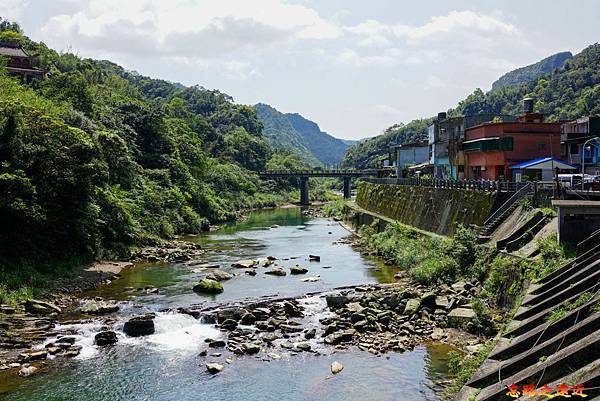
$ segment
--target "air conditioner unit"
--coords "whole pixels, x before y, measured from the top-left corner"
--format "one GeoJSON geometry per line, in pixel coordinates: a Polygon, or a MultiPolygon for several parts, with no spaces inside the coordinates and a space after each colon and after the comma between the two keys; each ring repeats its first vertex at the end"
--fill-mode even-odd
{"type": "Polygon", "coordinates": [[[484,166],[482,166],[481,169],[481,171],[486,171],[486,167],[484,166]]]}

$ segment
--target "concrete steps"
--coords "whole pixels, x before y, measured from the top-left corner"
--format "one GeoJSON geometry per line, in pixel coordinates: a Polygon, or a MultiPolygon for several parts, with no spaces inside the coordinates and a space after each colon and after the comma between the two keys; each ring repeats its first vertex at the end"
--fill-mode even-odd
{"type": "MultiPolygon", "coordinates": [[[[554,386],[564,383],[571,384],[583,384],[585,389],[600,386],[600,314],[597,309],[600,302],[600,245],[588,245],[577,259],[545,277],[537,284],[530,286],[521,306],[506,331],[498,341],[488,358],[456,396],[456,401],[482,401],[515,400],[507,395],[507,386],[513,384],[521,385],[554,386]],[[592,294],[591,299],[570,311],[564,305],[573,302],[586,292],[592,294]],[[548,317],[561,307],[565,315],[554,321],[549,321],[548,317]]],[[[600,397],[600,389],[584,391],[589,401],[600,397]]],[[[548,397],[522,396],[522,400],[542,400],[548,397]]]]}

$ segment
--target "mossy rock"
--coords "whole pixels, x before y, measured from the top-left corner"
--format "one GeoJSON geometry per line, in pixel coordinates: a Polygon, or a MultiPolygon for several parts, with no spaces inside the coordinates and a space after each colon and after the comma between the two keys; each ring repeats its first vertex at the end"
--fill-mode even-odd
{"type": "Polygon", "coordinates": [[[193,291],[197,293],[206,294],[216,294],[223,293],[224,289],[221,283],[215,280],[209,279],[204,277],[198,284],[193,287],[193,291]]]}

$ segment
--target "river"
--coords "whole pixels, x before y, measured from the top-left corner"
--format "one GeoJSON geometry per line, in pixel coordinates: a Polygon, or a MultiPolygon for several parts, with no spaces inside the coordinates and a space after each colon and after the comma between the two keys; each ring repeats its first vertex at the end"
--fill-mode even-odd
{"type": "MultiPolygon", "coordinates": [[[[304,282],[297,276],[274,277],[261,272],[255,276],[239,275],[223,283],[225,291],[217,296],[200,296],[190,290],[202,275],[185,264],[140,264],[122,274],[121,278],[86,295],[118,300],[121,308],[112,324],[94,321],[85,324],[63,325],[60,329],[70,332],[83,348],[81,354],[73,359],[57,359],[45,371],[26,379],[13,378],[0,386],[0,398],[8,400],[326,400],[441,400],[439,381],[445,380],[447,347],[440,344],[426,344],[406,353],[377,356],[356,349],[343,351],[320,349],[320,353],[282,354],[280,360],[272,360],[264,355],[236,357],[230,365],[224,361],[228,354],[199,356],[206,338],[218,338],[221,334],[218,330],[187,315],[163,311],[179,306],[265,296],[295,296],[347,285],[392,281],[395,270],[374,259],[364,257],[340,240],[349,234],[341,225],[327,219],[304,216],[298,207],[251,212],[246,220],[230,224],[214,231],[187,239],[200,244],[209,251],[203,263],[220,264],[221,269],[236,272],[230,266],[235,260],[275,256],[283,268],[298,264],[309,269],[308,275],[321,277],[317,282],[304,282]],[[156,334],[131,339],[122,333],[122,326],[127,317],[156,311],[156,334]],[[100,348],[93,345],[93,335],[107,325],[118,333],[119,341],[115,346],[100,348]],[[216,361],[225,365],[225,370],[217,375],[206,373],[204,366],[205,361],[216,361]],[[158,287],[159,294],[138,296],[130,289],[150,285],[158,287]],[[328,366],[335,360],[345,365],[342,373],[331,377],[328,366]],[[308,254],[320,255],[320,262],[308,262],[308,254]]],[[[302,299],[308,317],[317,323],[325,308],[324,302],[315,296],[302,299]]]]}

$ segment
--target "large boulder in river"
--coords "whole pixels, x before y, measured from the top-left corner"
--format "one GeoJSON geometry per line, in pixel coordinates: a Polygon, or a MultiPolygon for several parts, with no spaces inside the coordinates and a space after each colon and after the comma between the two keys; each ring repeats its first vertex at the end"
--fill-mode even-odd
{"type": "Polygon", "coordinates": [[[277,267],[265,272],[264,274],[278,276],[286,276],[287,273],[281,268],[277,267]]]}
{"type": "Polygon", "coordinates": [[[297,265],[298,266],[290,267],[290,272],[293,276],[294,275],[304,274],[308,272],[308,269],[301,267],[297,265]]]}
{"type": "Polygon", "coordinates": [[[259,263],[258,262],[257,260],[248,259],[246,260],[240,260],[232,264],[232,267],[241,268],[250,268],[255,266],[259,263]]]}
{"type": "Polygon", "coordinates": [[[117,343],[118,341],[117,334],[113,331],[103,331],[96,334],[94,339],[96,345],[101,346],[111,345],[117,343]]]}
{"type": "Polygon", "coordinates": [[[141,316],[135,317],[131,319],[124,324],[123,330],[126,334],[130,336],[135,337],[153,334],[155,332],[155,328],[153,318],[155,317],[146,315],[147,316],[141,316]]]}
{"type": "Polygon", "coordinates": [[[218,294],[224,291],[222,284],[216,280],[212,280],[208,278],[203,278],[198,284],[193,287],[193,291],[197,293],[206,294],[218,294]]]}
{"type": "Polygon", "coordinates": [[[59,307],[51,303],[43,301],[32,299],[27,299],[24,303],[25,310],[30,313],[35,314],[41,315],[45,315],[53,313],[60,313],[63,311],[59,307]]]}
{"type": "Polygon", "coordinates": [[[99,301],[89,301],[84,304],[80,309],[81,312],[85,314],[91,314],[96,315],[112,313],[119,311],[119,307],[115,302],[99,301]]]}
{"type": "Polygon", "coordinates": [[[326,296],[326,302],[328,307],[332,309],[335,309],[340,308],[347,304],[350,300],[347,296],[339,295],[328,295],[330,296],[326,296]]]}
{"type": "Polygon", "coordinates": [[[212,374],[216,374],[222,371],[223,371],[224,367],[223,365],[215,362],[208,362],[210,363],[206,363],[206,368],[208,372],[212,374]]]}
{"type": "Polygon", "coordinates": [[[225,281],[230,279],[234,277],[233,276],[232,274],[222,270],[215,270],[205,276],[205,278],[216,281],[225,281]]]}

